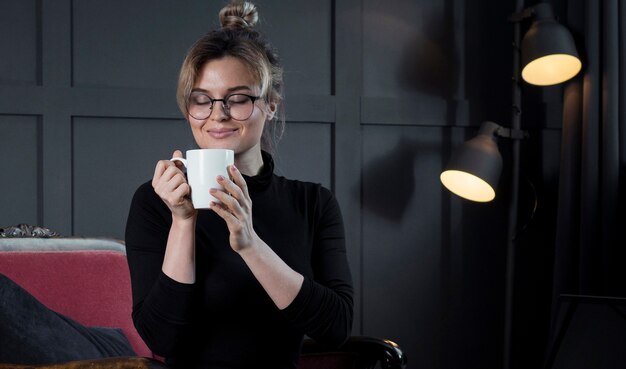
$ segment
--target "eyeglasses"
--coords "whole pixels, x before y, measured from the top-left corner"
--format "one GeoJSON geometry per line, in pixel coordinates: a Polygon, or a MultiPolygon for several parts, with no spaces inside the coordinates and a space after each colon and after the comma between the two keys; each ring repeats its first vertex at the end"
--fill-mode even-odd
{"type": "Polygon", "coordinates": [[[204,93],[200,92],[192,92],[188,101],[187,108],[189,115],[198,120],[204,120],[209,117],[213,109],[215,102],[221,101],[223,105],[223,109],[225,114],[232,119],[240,121],[247,120],[252,114],[254,110],[255,102],[260,96],[252,96],[244,94],[232,94],[227,96],[222,99],[213,99],[204,93]]]}

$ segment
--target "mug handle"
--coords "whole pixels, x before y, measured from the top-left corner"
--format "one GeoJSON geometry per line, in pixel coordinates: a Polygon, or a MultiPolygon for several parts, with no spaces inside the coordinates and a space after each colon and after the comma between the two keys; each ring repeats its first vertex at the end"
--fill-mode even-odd
{"type": "Polygon", "coordinates": [[[187,160],[181,157],[174,157],[169,160],[175,162],[177,161],[182,162],[186,169],[187,165],[187,160]]]}

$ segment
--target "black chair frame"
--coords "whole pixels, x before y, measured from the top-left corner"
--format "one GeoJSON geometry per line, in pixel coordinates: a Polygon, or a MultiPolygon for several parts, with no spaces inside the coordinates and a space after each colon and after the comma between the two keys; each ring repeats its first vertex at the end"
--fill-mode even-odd
{"type": "Polygon", "coordinates": [[[302,347],[302,354],[320,354],[333,352],[338,353],[349,353],[356,354],[358,363],[357,367],[365,369],[374,369],[378,363],[382,369],[406,369],[407,357],[400,347],[395,343],[386,339],[364,336],[352,336],[338,349],[330,349],[309,339],[305,340],[302,347]]]}

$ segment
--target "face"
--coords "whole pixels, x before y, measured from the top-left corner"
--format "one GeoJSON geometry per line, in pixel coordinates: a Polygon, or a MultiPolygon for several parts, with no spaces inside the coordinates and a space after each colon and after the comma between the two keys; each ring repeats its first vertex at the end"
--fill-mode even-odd
{"type": "MultiPolygon", "coordinates": [[[[266,120],[270,118],[267,114],[273,114],[275,106],[270,106],[260,97],[254,103],[254,108],[252,114],[248,119],[241,121],[230,118],[225,112],[223,102],[215,102],[210,115],[206,120],[199,120],[189,115],[187,116],[196,142],[200,148],[215,148],[232,149],[237,156],[260,155],[260,142],[266,120]]],[[[203,93],[212,99],[222,99],[233,94],[244,94],[258,97],[260,93],[260,85],[254,78],[245,64],[237,58],[227,56],[222,58],[209,61],[202,68],[192,91],[203,93]]]]}

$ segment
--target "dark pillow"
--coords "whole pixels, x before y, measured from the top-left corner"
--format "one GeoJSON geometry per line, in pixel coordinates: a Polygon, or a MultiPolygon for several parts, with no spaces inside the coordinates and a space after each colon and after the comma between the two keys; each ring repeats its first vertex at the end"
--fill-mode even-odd
{"type": "Polygon", "coordinates": [[[0,274],[0,336],[2,340],[0,347],[0,363],[29,364],[46,364],[80,360],[122,356],[134,356],[135,354],[126,338],[120,329],[95,327],[86,327],[71,319],[48,309],[25,290],[4,275],[0,274]]]}

